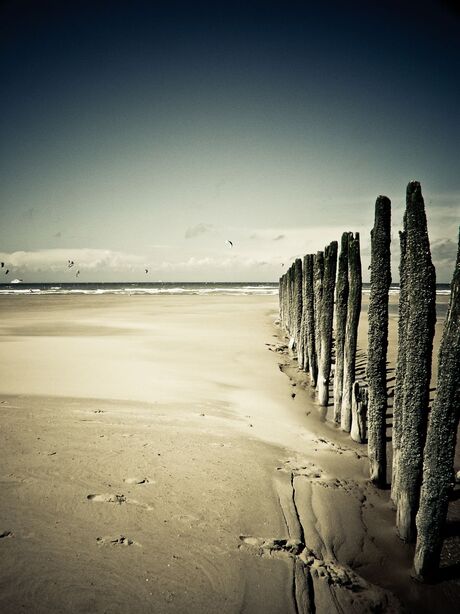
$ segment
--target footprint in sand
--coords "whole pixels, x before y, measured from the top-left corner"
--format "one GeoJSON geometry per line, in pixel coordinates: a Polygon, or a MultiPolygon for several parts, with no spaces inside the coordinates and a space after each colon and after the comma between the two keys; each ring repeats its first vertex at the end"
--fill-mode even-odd
{"type": "Polygon", "coordinates": [[[151,506],[133,499],[127,499],[124,494],[115,494],[107,493],[105,494],[93,494],[87,495],[87,500],[94,502],[107,503],[111,503],[121,505],[126,503],[137,506],[151,512],[154,508],[151,506]]]}
{"type": "Polygon", "coordinates": [[[127,484],[134,484],[139,485],[151,483],[150,479],[146,477],[128,477],[130,478],[125,478],[123,481],[127,484]]]}
{"type": "Polygon", "coordinates": [[[313,463],[308,461],[303,461],[295,459],[288,459],[283,466],[277,467],[277,471],[286,471],[292,473],[293,476],[303,476],[312,479],[320,479],[323,475],[323,470],[321,469],[313,463]]]}
{"type": "Polygon", "coordinates": [[[246,547],[253,549],[257,549],[259,556],[270,556],[278,554],[282,556],[285,555],[290,556],[292,555],[297,556],[305,549],[305,545],[300,540],[281,538],[261,538],[250,536],[240,535],[241,544],[239,545],[239,549],[246,547]]]}
{"type": "Polygon", "coordinates": [[[359,483],[353,480],[339,479],[329,474],[312,462],[306,461],[299,459],[292,458],[285,461],[283,465],[277,467],[277,470],[290,473],[295,478],[299,477],[308,479],[312,483],[325,488],[340,489],[354,496],[363,502],[366,498],[360,489],[359,483]]]}
{"type": "Polygon", "coordinates": [[[120,537],[97,537],[96,540],[99,545],[123,546],[131,546],[133,545],[140,546],[140,544],[134,541],[134,540],[123,535],[118,536],[120,537]]]}
{"type": "Polygon", "coordinates": [[[345,447],[335,443],[331,441],[320,437],[312,442],[318,444],[325,449],[329,451],[335,452],[340,455],[344,453],[351,454],[355,456],[359,459],[366,454],[361,454],[351,448],[345,447]]]}
{"type": "Polygon", "coordinates": [[[86,496],[89,501],[100,502],[122,504],[127,502],[126,497],[122,494],[90,494],[86,496]]]}

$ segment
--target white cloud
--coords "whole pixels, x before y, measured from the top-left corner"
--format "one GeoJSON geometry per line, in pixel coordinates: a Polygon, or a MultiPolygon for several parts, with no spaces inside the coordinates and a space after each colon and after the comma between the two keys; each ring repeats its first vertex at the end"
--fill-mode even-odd
{"type": "MultiPolygon", "coordinates": [[[[288,228],[277,228],[259,229],[251,230],[251,239],[257,239],[258,243],[262,242],[277,241],[277,253],[284,254],[287,259],[293,253],[315,253],[316,251],[323,250],[326,245],[335,240],[340,244],[341,235],[346,231],[359,232],[360,234],[361,247],[367,246],[370,241],[370,228],[355,225],[348,228],[342,225],[338,226],[319,226],[288,228]]],[[[272,253],[273,248],[273,244],[269,245],[264,246],[260,245],[258,249],[267,254],[272,253]]]]}
{"type": "Polygon", "coordinates": [[[214,227],[212,224],[200,223],[196,225],[186,229],[185,236],[186,239],[193,238],[200,235],[212,232],[214,231],[214,227]]]}
{"type": "Polygon", "coordinates": [[[151,267],[154,270],[170,271],[185,270],[189,271],[192,270],[203,272],[210,270],[228,270],[249,269],[253,267],[261,267],[270,264],[267,260],[249,257],[242,254],[237,256],[225,257],[208,257],[198,258],[193,256],[185,260],[177,261],[162,261],[159,265],[151,267]]]}
{"type": "Polygon", "coordinates": [[[75,267],[87,270],[107,269],[116,270],[127,270],[134,265],[141,265],[145,261],[140,256],[117,251],[85,248],[75,249],[63,249],[47,249],[32,251],[18,251],[10,253],[0,253],[0,259],[13,269],[32,272],[42,271],[57,272],[65,270],[69,259],[75,261],[75,267]]]}

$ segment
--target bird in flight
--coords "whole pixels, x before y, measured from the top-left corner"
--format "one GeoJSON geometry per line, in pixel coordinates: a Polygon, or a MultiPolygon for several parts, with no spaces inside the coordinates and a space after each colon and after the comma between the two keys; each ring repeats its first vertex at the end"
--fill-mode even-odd
{"type": "Polygon", "coordinates": [[[233,242],[230,240],[228,240],[225,242],[229,244],[232,249],[233,247],[233,242]]]}
{"type": "Polygon", "coordinates": [[[80,274],[80,270],[77,270],[76,275],[77,278],[80,274]]]}
{"type": "Polygon", "coordinates": [[[73,260],[68,260],[68,268],[71,268],[75,264],[73,260]]]}
{"type": "Polygon", "coordinates": [[[147,275],[149,271],[148,268],[145,268],[145,272],[147,275]]]}
{"type": "Polygon", "coordinates": [[[1,268],[3,268],[5,263],[3,262],[1,262],[1,268]]]}
{"type": "Polygon", "coordinates": [[[9,270],[8,268],[5,272],[5,275],[8,275],[9,271],[9,270]]]}

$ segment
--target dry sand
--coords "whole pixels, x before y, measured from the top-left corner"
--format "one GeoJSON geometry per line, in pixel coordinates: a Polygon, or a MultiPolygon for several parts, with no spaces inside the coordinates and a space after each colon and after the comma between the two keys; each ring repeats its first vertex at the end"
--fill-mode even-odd
{"type": "MultiPolygon", "coordinates": [[[[368,483],[367,450],[333,427],[314,403],[309,387],[283,348],[275,322],[277,297],[7,296],[1,297],[0,350],[1,481],[0,522],[0,612],[218,613],[302,613],[314,606],[319,614],[332,612],[399,611],[399,601],[411,612],[455,611],[459,597],[457,536],[449,536],[443,556],[444,581],[432,586],[422,586],[410,578],[413,549],[397,539],[388,492],[379,492],[368,483]]],[[[364,360],[366,325],[363,316],[360,334],[361,366],[364,360]]],[[[451,527],[460,521],[457,501],[450,510],[451,527]]],[[[394,352],[396,319],[392,314],[390,350],[394,352]]]]}

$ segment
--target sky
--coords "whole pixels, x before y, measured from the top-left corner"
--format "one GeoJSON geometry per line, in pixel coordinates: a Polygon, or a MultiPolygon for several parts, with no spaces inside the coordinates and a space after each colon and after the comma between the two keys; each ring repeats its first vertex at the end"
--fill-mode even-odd
{"type": "Polygon", "coordinates": [[[8,0],[1,3],[0,194],[0,258],[11,272],[0,283],[14,277],[33,282],[74,281],[77,266],[82,281],[276,281],[294,258],[322,249],[345,231],[360,232],[364,281],[369,279],[370,234],[376,197],[385,193],[392,201],[392,279],[398,280],[399,240],[408,181],[416,179],[422,184],[437,282],[450,282],[454,268],[460,215],[460,12],[448,1],[392,2],[223,1],[219,2],[76,1],[8,0]],[[75,260],[75,268],[67,269],[67,260],[75,260]]]}

